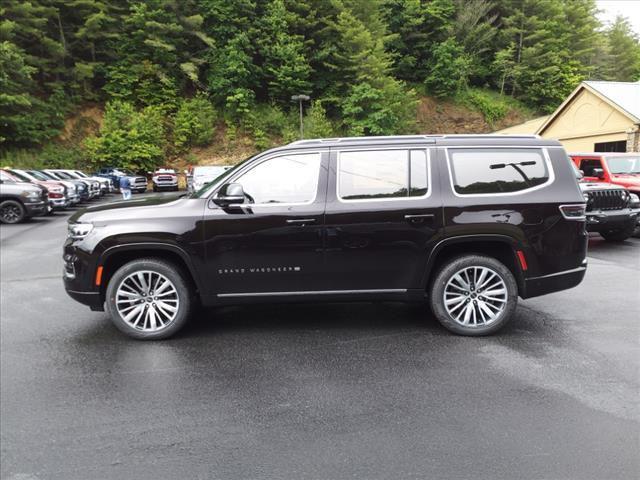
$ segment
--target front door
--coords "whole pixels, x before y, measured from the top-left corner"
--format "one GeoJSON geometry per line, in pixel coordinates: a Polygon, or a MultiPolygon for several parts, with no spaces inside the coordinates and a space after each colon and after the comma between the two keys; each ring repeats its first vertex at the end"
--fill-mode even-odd
{"type": "Polygon", "coordinates": [[[245,203],[222,208],[210,200],[205,211],[204,226],[206,261],[210,291],[219,298],[259,296],[318,290],[323,274],[323,231],[325,199],[329,151],[296,151],[268,155],[229,176],[226,181],[242,184],[246,197],[245,203]]]}
{"type": "Polygon", "coordinates": [[[326,223],[326,262],[330,277],[330,290],[377,291],[398,293],[411,288],[418,288],[424,275],[428,251],[436,235],[442,228],[442,211],[435,162],[430,161],[430,148],[408,147],[333,150],[331,156],[331,173],[327,192],[326,223]]]}

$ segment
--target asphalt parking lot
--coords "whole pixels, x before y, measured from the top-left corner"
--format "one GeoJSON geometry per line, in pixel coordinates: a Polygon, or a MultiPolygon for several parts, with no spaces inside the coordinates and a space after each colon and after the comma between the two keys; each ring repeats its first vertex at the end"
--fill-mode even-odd
{"type": "Polygon", "coordinates": [[[466,338],[449,335],[421,305],[385,304],[277,305],[207,310],[175,340],[141,344],[120,334],[102,312],[93,312],[67,298],[61,282],[61,252],[68,214],[60,213],[23,224],[0,226],[0,364],[1,478],[14,479],[310,478],[591,479],[627,479],[640,478],[640,238],[613,245],[595,236],[590,241],[589,267],[585,281],[575,289],[521,302],[515,320],[496,337],[466,338]]]}

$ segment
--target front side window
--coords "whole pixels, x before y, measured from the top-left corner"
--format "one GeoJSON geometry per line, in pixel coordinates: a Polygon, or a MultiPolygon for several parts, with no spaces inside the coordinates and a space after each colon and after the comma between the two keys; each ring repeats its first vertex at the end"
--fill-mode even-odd
{"type": "Polygon", "coordinates": [[[316,196],[321,161],[319,152],[309,154],[294,154],[275,157],[261,163],[239,177],[233,182],[241,184],[250,203],[259,204],[274,204],[307,203],[313,202],[316,196]]]}
{"type": "Polygon", "coordinates": [[[426,195],[428,188],[428,171],[426,150],[373,150],[371,151],[349,151],[340,153],[338,172],[338,196],[344,200],[355,200],[418,197],[426,195]]]}
{"type": "Polygon", "coordinates": [[[551,178],[541,149],[495,148],[462,148],[460,149],[449,149],[450,165],[455,192],[459,194],[495,194],[515,192],[528,189],[545,183],[551,178]]]}

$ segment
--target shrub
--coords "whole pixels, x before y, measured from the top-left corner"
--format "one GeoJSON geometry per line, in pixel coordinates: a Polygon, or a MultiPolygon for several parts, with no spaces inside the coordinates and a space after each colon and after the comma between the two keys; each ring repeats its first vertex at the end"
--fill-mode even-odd
{"type": "Polygon", "coordinates": [[[183,100],[180,105],[175,117],[174,128],[174,144],[178,150],[184,150],[190,146],[200,146],[208,144],[213,136],[216,118],[216,113],[212,105],[204,95],[199,94],[195,98],[183,100]]]}
{"type": "Polygon", "coordinates": [[[142,170],[152,170],[164,159],[165,134],[163,121],[164,113],[162,108],[151,106],[137,112],[130,103],[119,101],[114,101],[106,105],[104,121],[99,136],[87,138],[85,142],[88,157],[94,166],[112,165],[137,171],[142,170]]]}
{"type": "Polygon", "coordinates": [[[479,111],[484,117],[487,122],[491,125],[500,120],[508,113],[509,106],[503,98],[477,89],[468,89],[458,96],[459,102],[471,109],[479,111]]]}
{"type": "Polygon", "coordinates": [[[306,138],[325,138],[335,136],[335,130],[329,119],[327,118],[326,113],[321,100],[318,100],[313,102],[304,119],[304,134],[306,138]]]}
{"type": "Polygon", "coordinates": [[[464,52],[464,48],[456,43],[455,39],[450,38],[439,44],[433,49],[432,62],[429,74],[425,80],[425,85],[430,92],[439,97],[445,97],[454,95],[466,87],[471,67],[471,61],[468,55],[464,52]]]}
{"type": "Polygon", "coordinates": [[[350,135],[390,135],[408,132],[415,121],[415,109],[417,103],[414,90],[404,90],[404,84],[388,77],[379,88],[365,82],[354,85],[342,105],[342,111],[345,128],[350,135]]]}

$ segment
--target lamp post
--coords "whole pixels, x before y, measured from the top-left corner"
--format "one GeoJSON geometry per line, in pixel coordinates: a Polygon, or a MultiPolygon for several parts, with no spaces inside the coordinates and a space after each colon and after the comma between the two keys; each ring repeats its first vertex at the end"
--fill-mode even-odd
{"type": "Polygon", "coordinates": [[[297,95],[293,95],[291,98],[292,101],[298,101],[299,103],[299,111],[300,133],[300,138],[302,139],[304,138],[303,125],[303,113],[302,102],[304,101],[308,101],[310,100],[310,96],[301,94],[297,95]]]}

